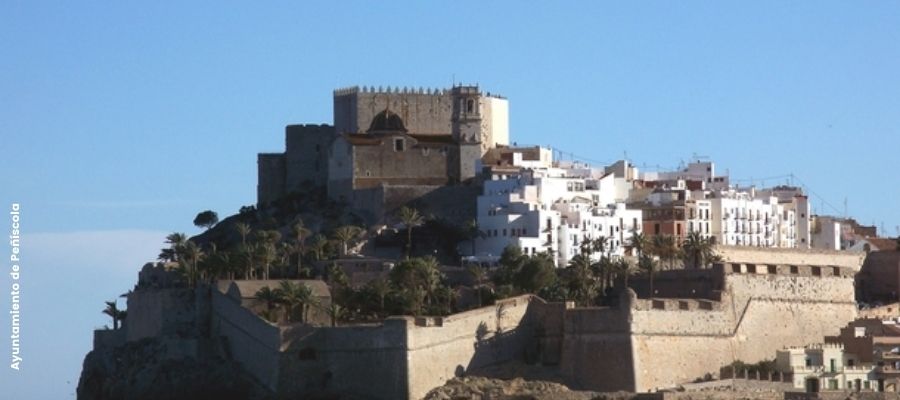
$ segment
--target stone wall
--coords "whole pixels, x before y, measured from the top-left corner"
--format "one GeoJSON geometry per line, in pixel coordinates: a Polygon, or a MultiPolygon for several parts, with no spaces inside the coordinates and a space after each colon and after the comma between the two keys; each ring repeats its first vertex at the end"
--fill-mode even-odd
{"type": "Polygon", "coordinates": [[[218,336],[225,340],[226,353],[231,358],[239,362],[243,369],[268,389],[275,391],[278,386],[280,350],[281,346],[281,333],[278,327],[267,322],[242,306],[238,302],[216,290],[212,290],[211,296],[212,310],[212,330],[218,336]]]}
{"type": "Polygon", "coordinates": [[[336,137],[334,127],[325,124],[319,125],[308,124],[304,125],[288,125],[285,130],[286,149],[285,153],[285,183],[286,193],[302,189],[304,185],[324,186],[327,182],[328,174],[328,161],[332,142],[336,137]]]}
{"type": "Polygon", "coordinates": [[[257,204],[261,206],[277,200],[286,193],[286,188],[285,184],[286,174],[285,158],[284,154],[278,153],[262,153],[258,155],[258,174],[257,197],[257,204]]]}
{"type": "Polygon", "coordinates": [[[495,305],[481,308],[442,318],[417,318],[414,324],[408,332],[409,398],[414,399],[422,398],[429,390],[444,384],[447,380],[473,370],[507,361],[524,358],[526,351],[534,341],[534,328],[527,317],[532,296],[520,296],[499,301],[495,305]]]}
{"type": "Polygon", "coordinates": [[[383,91],[361,91],[355,88],[335,91],[334,96],[334,115],[335,127],[338,133],[350,133],[365,132],[376,114],[388,108],[401,117],[407,130],[414,133],[429,134],[451,134],[451,123],[453,99],[449,91],[440,90],[427,93],[412,92],[408,90],[404,93],[398,88],[391,92],[383,91]]]}
{"type": "Polygon", "coordinates": [[[283,350],[279,359],[280,378],[279,383],[279,394],[287,398],[329,394],[381,399],[399,399],[408,398],[408,368],[406,334],[413,320],[403,317],[387,319],[383,324],[367,326],[344,326],[324,328],[296,327],[285,332],[283,350]]]}
{"type": "Polygon", "coordinates": [[[208,319],[208,311],[209,301],[200,293],[190,289],[172,288],[168,289],[138,289],[128,294],[127,307],[128,312],[125,323],[126,341],[135,341],[145,338],[167,336],[179,336],[186,337],[201,334],[205,329],[205,323],[208,319]]]}
{"type": "Polygon", "coordinates": [[[403,206],[415,207],[421,214],[443,218],[460,223],[475,218],[475,200],[480,192],[476,186],[438,186],[416,185],[383,185],[375,188],[354,191],[352,207],[363,215],[369,223],[375,223],[389,219],[398,212],[399,208],[403,206]]]}
{"type": "Polygon", "coordinates": [[[436,145],[428,143],[420,143],[407,135],[396,135],[382,138],[378,145],[358,145],[353,147],[353,189],[365,189],[384,184],[427,185],[441,185],[450,184],[450,175],[456,175],[449,166],[450,153],[457,150],[457,146],[451,143],[436,145]],[[402,140],[404,144],[404,150],[395,150],[395,140],[402,140]]]}
{"type": "Polygon", "coordinates": [[[857,284],[858,298],[862,301],[869,303],[879,302],[886,303],[896,302],[900,291],[900,251],[873,251],[868,253],[862,268],[857,277],[857,284]]]}
{"type": "Polygon", "coordinates": [[[856,305],[854,300],[852,270],[848,268],[822,269],[820,275],[812,275],[812,267],[807,266],[793,274],[788,266],[776,266],[774,273],[748,273],[745,265],[738,274],[724,267],[718,271],[723,274],[726,287],[721,302],[705,302],[701,300],[639,300],[634,303],[630,314],[636,369],[636,389],[641,391],[669,387],[717,372],[720,367],[738,360],[751,363],[774,358],[775,351],[786,346],[796,346],[823,341],[825,336],[836,335],[842,326],[856,317],[856,305]]]}
{"type": "Polygon", "coordinates": [[[760,248],[744,246],[716,246],[715,251],[727,262],[734,262],[754,264],[810,265],[827,266],[853,267],[854,271],[859,271],[866,253],[859,252],[839,251],[819,249],[804,249],[760,248]]]}
{"type": "Polygon", "coordinates": [[[633,342],[630,332],[628,299],[623,299],[623,306],[616,308],[575,308],[566,310],[564,317],[564,334],[560,368],[563,375],[568,377],[575,388],[602,391],[616,391],[620,390],[633,391],[637,390],[635,371],[637,361],[633,351],[633,342]]]}

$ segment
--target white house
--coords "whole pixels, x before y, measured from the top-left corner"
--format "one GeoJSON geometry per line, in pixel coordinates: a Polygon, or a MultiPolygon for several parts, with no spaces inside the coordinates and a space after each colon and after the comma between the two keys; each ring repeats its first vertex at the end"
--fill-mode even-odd
{"type": "Polygon", "coordinates": [[[793,374],[793,386],[797,389],[802,389],[809,392],[836,390],[870,391],[879,389],[878,379],[876,375],[877,367],[869,363],[863,364],[856,361],[856,356],[845,352],[842,344],[816,344],[803,347],[793,347],[777,351],[776,356],[776,370],[793,374]]]}
{"type": "Polygon", "coordinates": [[[584,241],[606,238],[605,255],[624,255],[624,248],[634,231],[641,231],[641,210],[628,210],[623,202],[628,191],[626,179],[581,163],[555,163],[549,168],[545,162],[506,166],[491,167],[491,179],[484,183],[483,194],[477,199],[477,220],[482,236],[476,240],[474,260],[491,262],[497,260],[505,248],[512,245],[520,247],[525,255],[533,255],[543,252],[551,253],[558,266],[565,266],[571,258],[578,254],[584,241]]]}

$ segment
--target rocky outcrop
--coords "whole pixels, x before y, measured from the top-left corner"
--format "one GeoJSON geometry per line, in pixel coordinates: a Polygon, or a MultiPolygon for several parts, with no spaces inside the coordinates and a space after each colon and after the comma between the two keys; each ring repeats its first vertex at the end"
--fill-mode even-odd
{"type": "MultiPolygon", "coordinates": [[[[432,390],[426,395],[425,400],[451,400],[464,399],[487,400],[588,400],[597,397],[601,393],[578,391],[572,391],[567,386],[557,383],[542,381],[531,381],[518,378],[507,380],[494,379],[481,377],[468,376],[449,380],[445,385],[432,390]]],[[[622,396],[623,400],[628,396],[622,396]]]]}
{"type": "Polygon", "coordinates": [[[171,344],[155,338],[148,338],[111,348],[103,348],[92,351],[86,356],[77,391],[78,400],[108,400],[127,399],[132,400],[169,399],[174,400],[215,399],[219,400],[264,399],[270,398],[268,393],[247,377],[235,362],[216,357],[174,359],[165,357],[171,344]]]}

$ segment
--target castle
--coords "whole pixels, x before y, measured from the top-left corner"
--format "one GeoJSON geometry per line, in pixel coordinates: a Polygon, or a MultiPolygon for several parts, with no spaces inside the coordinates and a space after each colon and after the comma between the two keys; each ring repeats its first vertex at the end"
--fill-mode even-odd
{"type": "Polygon", "coordinates": [[[284,153],[263,153],[258,155],[258,205],[271,204],[286,194],[312,187],[326,188],[330,199],[350,204],[354,209],[361,210],[370,222],[380,221],[384,216],[403,205],[427,197],[421,204],[434,214],[457,218],[474,217],[474,201],[477,191],[469,185],[479,171],[482,157],[489,149],[509,143],[508,101],[502,97],[481,92],[477,86],[455,86],[450,89],[366,88],[352,87],[334,91],[334,120],[332,125],[291,125],[286,128],[286,145],[284,153]]]}
{"type": "Polygon", "coordinates": [[[94,349],[101,352],[149,337],[167,344],[158,357],[175,360],[217,354],[237,362],[254,380],[278,396],[293,397],[327,393],[383,399],[418,399],[450,378],[465,374],[478,375],[482,370],[500,365],[525,362],[553,372],[572,387],[600,391],[651,391],[673,387],[719,371],[736,360],[750,363],[768,359],[779,349],[819,342],[825,336],[834,335],[857,315],[853,279],[862,261],[862,254],[819,250],[790,250],[725,247],[717,249],[725,260],[711,269],[663,271],[656,276],[654,295],[645,290],[647,282],[636,281],[613,307],[576,307],[571,303],[550,303],[531,295],[509,298],[492,305],[444,317],[389,317],[383,323],[326,327],[298,324],[287,326],[271,324],[249,309],[241,296],[235,296],[231,281],[196,289],[168,287],[146,267],[135,290],[128,295],[128,315],[122,330],[96,330],[94,349]]]}

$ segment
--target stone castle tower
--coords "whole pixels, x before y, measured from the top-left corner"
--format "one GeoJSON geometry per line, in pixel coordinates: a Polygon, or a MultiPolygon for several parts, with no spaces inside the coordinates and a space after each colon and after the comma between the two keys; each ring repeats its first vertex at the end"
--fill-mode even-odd
{"type": "Polygon", "coordinates": [[[401,118],[408,132],[423,135],[451,135],[460,143],[480,143],[482,155],[489,149],[498,145],[507,145],[509,141],[509,123],[508,100],[502,97],[481,92],[478,86],[455,86],[450,89],[432,89],[351,87],[334,91],[334,126],[337,134],[366,132],[376,115],[387,110],[396,114],[401,118]]]}
{"type": "MultiPolygon", "coordinates": [[[[333,91],[333,125],[304,124],[287,126],[285,133],[285,151],[281,153],[260,153],[258,159],[258,176],[257,199],[259,205],[270,203],[290,193],[313,187],[326,187],[329,197],[348,201],[360,197],[354,191],[379,187],[400,186],[425,188],[459,184],[475,177],[482,157],[489,149],[509,143],[509,106],[506,98],[481,91],[478,86],[462,85],[446,89],[351,87],[333,91]]],[[[392,196],[390,200],[407,199],[407,196],[392,196]]],[[[370,199],[360,203],[376,204],[370,199]]]]}

